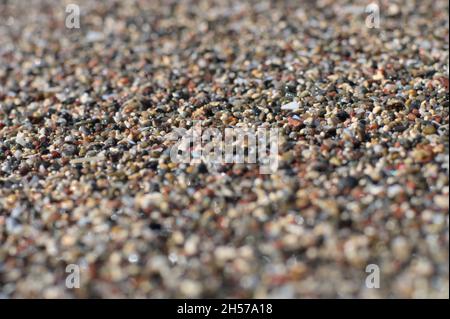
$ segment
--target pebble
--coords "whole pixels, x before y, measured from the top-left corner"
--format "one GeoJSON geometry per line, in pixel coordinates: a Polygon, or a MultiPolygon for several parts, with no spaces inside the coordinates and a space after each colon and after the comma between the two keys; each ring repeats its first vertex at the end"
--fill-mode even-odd
{"type": "Polygon", "coordinates": [[[0,297],[13,298],[363,298],[369,295],[379,298],[449,298],[448,194],[449,190],[448,1],[390,3],[383,9],[380,28],[367,29],[361,16],[365,6],[347,1],[259,1],[257,5],[240,1],[144,1],[77,1],[82,13],[80,29],[66,29],[63,9],[58,1],[0,1],[0,22],[5,11],[15,22],[0,26],[0,297]],[[197,149],[192,153],[200,163],[173,163],[169,157],[175,129],[189,129],[199,120],[204,128],[262,127],[279,129],[278,168],[273,174],[261,174],[257,164],[216,164],[202,161],[197,149]],[[65,287],[65,265],[81,265],[82,288],[70,290],[65,287]],[[366,265],[374,263],[381,268],[381,289],[366,289],[364,282],[366,265]]]}
{"type": "Polygon", "coordinates": [[[423,133],[427,135],[435,134],[436,132],[436,128],[432,125],[428,125],[423,128],[423,133]]]}
{"type": "Polygon", "coordinates": [[[294,101],[295,102],[292,102],[282,105],[281,109],[283,110],[287,110],[294,111],[298,109],[299,109],[299,103],[294,101]]]}

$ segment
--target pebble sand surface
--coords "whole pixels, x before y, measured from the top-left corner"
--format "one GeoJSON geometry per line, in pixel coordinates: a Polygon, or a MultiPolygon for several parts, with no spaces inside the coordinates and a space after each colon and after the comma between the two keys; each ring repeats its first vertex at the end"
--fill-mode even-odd
{"type": "Polygon", "coordinates": [[[380,1],[380,28],[367,28],[364,1],[147,1],[31,1],[0,1],[0,297],[84,298],[89,297],[247,297],[322,298],[371,297],[396,298],[449,297],[449,88],[448,52],[449,20],[447,1],[380,1]],[[242,126],[279,128],[279,168],[274,174],[261,175],[257,164],[224,164],[212,171],[207,163],[189,165],[172,162],[168,153],[173,142],[165,137],[176,128],[190,128],[194,120],[203,120],[203,126],[221,128],[242,126]],[[74,2],[81,7],[81,29],[65,28],[65,4],[74,2]],[[80,289],[66,289],[66,266],[70,264],[80,265],[80,289]],[[368,289],[365,284],[367,264],[380,266],[380,289],[368,289]]]}

